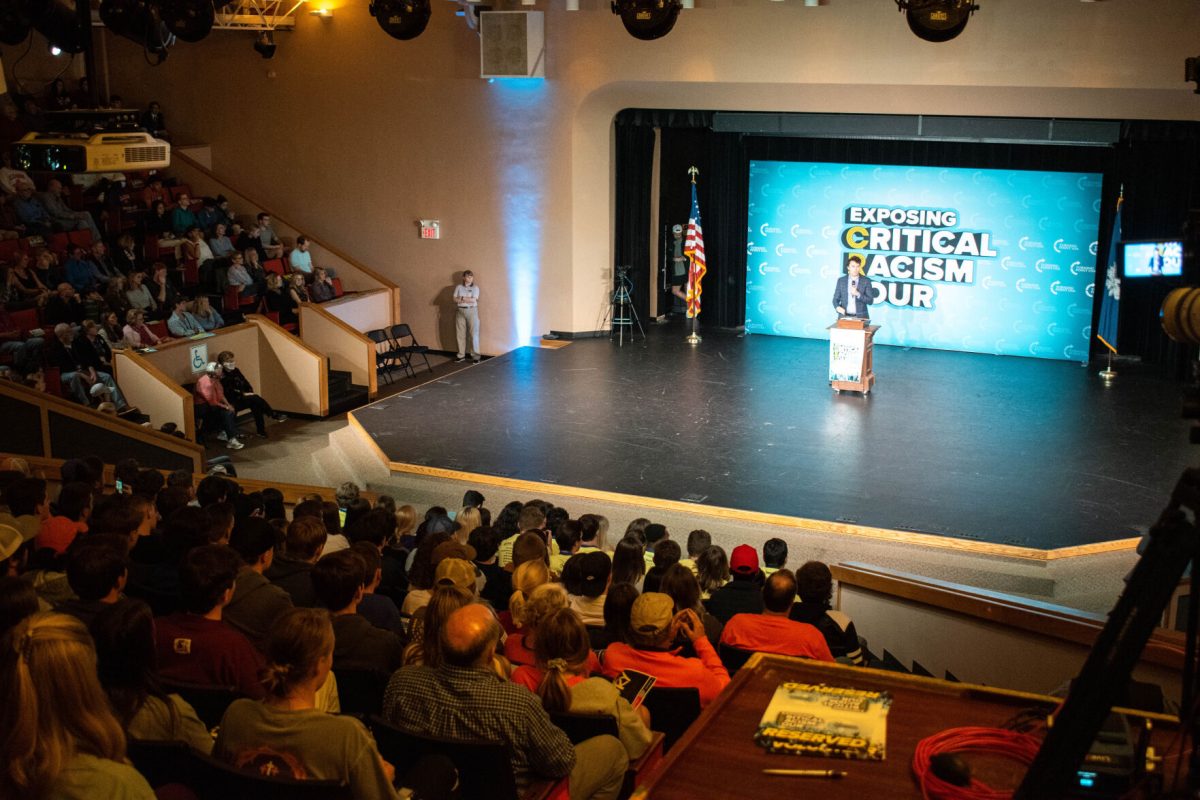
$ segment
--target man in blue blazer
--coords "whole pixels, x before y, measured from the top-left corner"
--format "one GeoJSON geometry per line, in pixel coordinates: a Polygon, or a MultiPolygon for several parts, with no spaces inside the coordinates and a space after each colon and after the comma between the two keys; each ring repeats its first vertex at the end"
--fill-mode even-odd
{"type": "Polygon", "coordinates": [[[838,279],[833,297],[833,304],[840,317],[854,317],[869,319],[869,305],[873,303],[873,289],[871,281],[866,276],[860,275],[864,260],[861,255],[854,254],[849,257],[847,264],[847,274],[838,279]]]}

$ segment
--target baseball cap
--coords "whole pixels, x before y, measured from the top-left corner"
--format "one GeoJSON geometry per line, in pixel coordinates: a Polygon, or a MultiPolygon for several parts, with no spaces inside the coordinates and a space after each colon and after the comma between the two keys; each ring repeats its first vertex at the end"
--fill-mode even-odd
{"type": "Polygon", "coordinates": [[[9,525],[0,524],[0,560],[6,560],[12,557],[18,550],[24,542],[21,532],[16,528],[9,525]]]}
{"type": "Polygon", "coordinates": [[[474,593],[476,586],[476,575],[474,566],[468,561],[458,558],[446,558],[436,565],[434,586],[456,586],[474,593]]]}
{"type": "Polygon", "coordinates": [[[743,574],[751,574],[759,570],[759,563],[757,553],[753,547],[743,544],[734,548],[730,557],[730,568],[732,572],[743,574]]]}
{"type": "Polygon", "coordinates": [[[442,561],[450,558],[463,560],[469,562],[474,560],[476,556],[475,548],[461,543],[456,540],[451,540],[440,544],[435,547],[431,555],[431,561],[436,566],[442,561]]]}
{"type": "Polygon", "coordinates": [[[635,601],[631,610],[631,627],[634,632],[642,634],[659,634],[668,627],[674,617],[674,603],[671,597],[665,594],[656,592],[647,592],[639,596],[635,601]]]}
{"type": "Polygon", "coordinates": [[[611,562],[609,556],[601,551],[588,551],[578,555],[579,573],[582,595],[589,597],[598,597],[604,593],[611,571],[611,562]]]}
{"type": "Polygon", "coordinates": [[[683,229],[681,224],[674,224],[671,231],[675,234],[681,234],[683,229]]]}

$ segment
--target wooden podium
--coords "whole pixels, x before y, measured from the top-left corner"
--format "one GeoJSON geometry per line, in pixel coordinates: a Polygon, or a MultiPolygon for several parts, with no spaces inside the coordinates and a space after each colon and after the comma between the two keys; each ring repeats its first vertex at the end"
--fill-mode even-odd
{"type": "Polygon", "coordinates": [[[829,382],[834,391],[839,393],[843,390],[858,391],[865,395],[870,393],[875,381],[873,369],[873,336],[880,326],[869,324],[869,320],[851,317],[844,317],[827,327],[830,334],[829,382]]]}

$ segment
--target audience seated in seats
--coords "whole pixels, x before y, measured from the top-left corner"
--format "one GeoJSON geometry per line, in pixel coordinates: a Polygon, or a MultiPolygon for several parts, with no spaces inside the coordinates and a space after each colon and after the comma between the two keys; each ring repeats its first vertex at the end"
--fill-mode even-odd
{"type": "Polygon", "coordinates": [[[246,268],[243,255],[238,252],[234,252],[229,256],[230,266],[226,273],[226,281],[227,285],[235,287],[241,299],[256,297],[262,291],[263,286],[251,276],[246,268]]]}
{"type": "Polygon", "coordinates": [[[403,640],[396,634],[373,625],[357,611],[364,593],[366,565],[361,557],[351,548],[322,556],[313,568],[311,578],[316,595],[322,606],[332,613],[335,638],[333,670],[361,670],[389,674],[401,665],[404,646],[403,640]]]}
{"type": "Polygon", "coordinates": [[[408,571],[409,590],[404,599],[401,609],[402,614],[412,616],[429,601],[434,583],[435,566],[432,558],[434,549],[439,545],[452,539],[446,529],[454,525],[446,516],[437,518],[439,530],[427,532],[414,552],[408,571]]]}
{"type": "Polygon", "coordinates": [[[47,348],[46,359],[48,364],[60,369],[60,378],[64,389],[68,390],[77,401],[84,405],[90,405],[93,399],[102,391],[106,391],[118,410],[123,413],[130,408],[119,388],[110,374],[81,364],[72,348],[75,335],[70,325],[65,323],[60,323],[55,326],[54,332],[55,336],[47,348]]]}
{"type": "Polygon", "coordinates": [[[569,605],[587,626],[601,627],[605,624],[603,612],[607,592],[611,578],[611,560],[607,554],[597,549],[577,554],[569,563],[577,565],[578,592],[569,594],[569,605]]]}
{"type": "Polygon", "coordinates": [[[771,538],[764,543],[762,555],[763,565],[761,569],[765,577],[770,577],[770,575],[786,566],[788,553],[787,543],[783,540],[778,538],[771,538]]]}
{"type": "Polygon", "coordinates": [[[233,596],[223,612],[223,619],[250,639],[261,651],[273,627],[286,611],[293,607],[291,598],[284,589],[270,582],[264,574],[271,566],[274,560],[277,535],[273,526],[264,519],[248,517],[237,520],[229,544],[243,561],[238,573],[233,596]]]}
{"type": "Polygon", "coordinates": [[[254,250],[256,257],[255,264],[267,260],[268,257],[260,238],[260,227],[253,223],[248,230],[243,230],[240,225],[235,223],[231,231],[231,237],[235,243],[236,247],[246,255],[247,264],[250,265],[250,258],[246,251],[254,250]]]}
{"type": "Polygon", "coordinates": [[[149,103],[146,111],[141,115],[141,125],[150,134],[158,138],[166,140],[170,140],[170,135],[165,123],[165,117],[162,112],[160,104],[155,100],[149,103]]]}
{"type": "Polygon", "coordinates": [[[4,762],[0,770],[0,796],[8,798],[53,798],[65,800],[105,797],[126,800],[154,800],[155,795],[144,778],[126,762],[126,735],[113,713],[97,676],[96,654],[86,627],[77,619],[63,614],[39,613],[22,620],[11,629],[0,644],[0,685],[5,686],[5,702],[0,705],[0,728],[4,733],[4,762]]]}
{"type": "Polygon", "coordinates": [[[162,177],[158,175],[151,176],[142,192],[142,203],[147,208],[153,208],[157,203],[161,203],[165,204],[170,201],[170,196],[168,190],[164,187],[162,177]]]}
{"type": "Polygon", "coordinates": [[[225,396],[221,380],[223,373],[219,363],[209,362],[195,385],[194,398],[198,412],[203,420],[203,427],[209,430],[214,429],[218,431],[217,438],[225,441],[227,449],[240,450],[244,446],[237,437],[236,416],[236,409],[225,396]]]}
{"type": "Polygon", "coordinates": [[[265,258],[280,258],[283,253],[283,247],[271,224],[272,220],[270,214],[266,212],[260,212],[257,216],[257,235],[261,248],[260,254],[265,258]]]}
{"type": "Polygon", "coordinates": [[[571,798],[617,798],[621,789],[629,758],[618,739],[602,735],[573,746],[562,731],[554,726],[537,696],[520,686],[497,681],[491,665],[502,631],[491,610],[480,604],[470,604],[451,613],[440,634],[443,663],[437,667],[407,667],[396,672],[388,686],[384,702],[384,715],[390,723],[412,734],[452,740],[486,741],[507,744],[511,749],[513,772],[520,787],[535,777],[551,779],[569,777],[571,798]]]}
{"type": "Polygon", "coordinates": [[[309,294],[313,302],[322,303],[335,299],[337,295],[336,289],[326,267],[317,267],[313,281],[309,288],[309,294]]]}
{"type": "Polygon", "coordinates": [[[687,558],[681,558],[680,563],[687,567],[695,574],[697,573],[696,561],[701,554],[711,546],[711,536],[707,531],[700,529],[690,531],[687,541],[687,558]]]}
{"type": "Polygon", "coordinates": [[[11,526],[20,532],[23,543],[33,540],[39,532],[43,523],[51,517],[51,508],[47,492],[47,485],[44,479],[32,477],[21,477],[10,483],[4,491],[4,502],[8,509],[7,513],[0,512],[0,525],[11,526]]]}
{"type": "Polygon", "coordinates": [[[263,665],[261,657],[247,638],[222,619],[223,610],[232,597],[241,562],[236,553],[226,546],[204,545],[193,549],[184,557],[179,574],[180,596],[184,611],[158,619],[155,630],[160,671],[164,679],[215,687],[231,687],[247,697],[260,698],[264,693],[257,674],[263,665]]]}
{"type": "Polygon", "coordinates": [[[174,306],[178,293],[168,277],[168,270],[164,262],[155,262],[152,266],[152,275],[147,285],[154,297],[155,304],[161,316],[166,316],[174,306]]]}
{"type": "MultiPolygon", "coordinates": [[[[148,316],[158,316],[160,311],[151,288],[146,282],[146,275],[141,272],[135,272],[128,275],[124,307],[130,310],[137,310],[148,316]]],[[[116,309],[116,303],[111,306],[116,309]]]]}
{"type": "MultiPolygon", "coordinates": [[[[378,628],[404,636],[406,628],[398,607],[391,598],[377,591],[382,579],[382,558],[380,554],[380,547],[370,541],[355,540],[350,548],[363,559],[366,566],[368,579],[364,589],[364,595],[357,612],[378,628]]],[[[395,519],[381,509],[375,509],[372,513],[379,512],[395,519]]]]}
{"type": "Polygon", "coordinates": [[[16,193],[12,200],[12,206],[23,227],[26,236],[40,236],[48,238],[54,230],[53,221],[47,210],[39,198],[35,195],[33,186],[22,183],[18,188],[16,193]]]}
{"type": "Polygon", "coordinates": [[[121,273],[127,276],[135,272],[143,271],[144,267],[141,259],[137,253],[134,237],[128,233],[123,233],[117,237],[113,258],[114,262],[121,273]]]}
{"type": "Polygon", "coordinates": [[[218,353],[217,362],[221,368],[221,382],[225,397],[234,407],[237,412],[246,409],[251,410],[255,423],[257,435],[264,438],[267,436],[265,420],[268,415],[276,421],[285,421],[288,416],[274,410],[262,397],[255,392],[253,387],[237,366],[235,354],[229,350],[218,353]]]}
{"type": "Polygon", "coordinates": [[[135,348],[148,348],[170,340],[169,337],[158,337],[145,323],[146,313],[136,308],[131,308],[126,315],[126,324],[122,330],[122,337],[128,346],[135,348]]]}
{"type": "MultiPolygon", "coordinates": [[[[16,194],[20,184],[22,183],[31,187],[34,185],[33,179],[23,170],[17,169],[12,166],[12,153],[7,147],[2,150],[2,161],[3,165],[0,169],[0,190],[9,195],[16,194]]],[[[15,112],[15,108],[6,103],[3,107],[4,116],[0,121],[0,141],[13,141],[8,139],[3,135],[9,130],[6,124],[12,121],[9,117],[10,112],[15,112]]]]}
{"type": "Polygon", "coordinates": [[[165,692],[158,678],[154,620],[150,607],[142,601],[132,600],[108,606],[95,615],[89,626],[97,652],[99,678],[119,722],[130,738],[139,741],[178,741],[206,754],[212,751],[213,738],[191,705],[177,694],[165,692]]]}
{"type": "Polygon", "coordinates": [[[43,522],[35,541],[36,549],[49,548],[57,554],[64,554],[78,536],[88,531],[87,519],[90,514],[93,500],[91,485],[81,482],[63,483],[54,507],[54,515],[43,522]]]}
{"type": "Polygon", "coordinates": [[[730,679],[716,652],[706,638],[703,625],[695,612],[688,608],[675,614],[673,599],[662,593],[647,593],[639,596],[633,603],[630,618],[630,643],[616,642],[609,645],[603,653],[603,673],[614,678],[624,670],[630,669],[656,676],[656,685],[667,688],[680,687],[694,687],[699,690],[701,706],[707,706],[728,684],[730,679]],[[697,655],[694,659],[682,656],[671,645],[681,631],[689,639],[697,655]]]}
{"type": "Polygon", "coordinates": [[[97,240],[92,243],[87,259],[92,263],[99,274],[104,277],[106,282],[126,274],[109,254],[107,244],[101,240],[97,240]]]}
{"type": "Polygon", "coordinates": [[[624,583],[610,583],[606,598],[604,609],[604,616],[605,624],[602,638],[606,645],[615,642],[630,642],[630,618],[632,606],[639,594],[637,589],[632,584],[624,583]]]}
{"type": "Polygon", "coordinates": [[[557,552],[550,554],[550,570],[561,575],[564,566],[571,556],[578,551],[581,540],[581,531],[578,522],[568,519],[555,523],[548,519],[547,526],[551,531],[557,552]]]}
{"type": "Polygon", "coordinates": [[[721,639],[723,624],[705,609],[700,599],[701,595],[699,584],[694,574],[686,567],[678,563],[665,570],[658,590],[672,598],[676,614],[685,609],[690,609],[696,613],[704,626],[706,637],[711,645],[716,648],[721,639]]]}
{"type": "Polygon", "coordinates": [[[610,680],[593,676],[595,656],[590,647],[587,630],[578,617],[568,609],[561,609],[548,616],[540,625],[536,653],[536,666],[521,666],[513,672],[512,680],[529,688],[538,694],[545,709],[551,713],[605,714],[613,717],[617,723],[620,740],[630,760],[639,759],[651,743],[650,716],[644,705],[635,711],[610,680]]]}
{"type": "MultiPolygon", "coordinates": [[[[449,582],[435,588],[427,605],[420,609],[418,616],[414,618],[414,625],[409,643],[404,651],[402,663],[406,666],[422,665],[436,667],[442,663],[440,633],[449,615],[460,608],[475,602],[474,594],[449,582]]],[[[507,670],[498,673],[504,678],[507,674],[507,670]]]]}
{"type": "Polygon", "coordinates": [[[298,320],[295,301],[290,286],[285,289],[283,278],[275,273],[268,273],[266,279],[266,289],[264,295],[267,310],[278,314],[281,325],[297,324],[298,320]]]}
{"type": "Polygon", "coordinates": [[[644,556],[647,570],[654,566],[654,551],[656,546],[661,542],[669,540],[669,532],[664,525],[657,523],[652,523],[645,526],[643,532],[645,547],[644,556]]]}
{"type": "Polygon", "coordinates": [[[545,525],[545,514],[540,507],[530,504],[518,509],[514,530],[510,534],[498,523],[501,533],[508,535],[500,543],[498,554],[499,564],[503,567],[508,567],[513,561],[512,553],[514,544],[521,533],[532,530],[537,531],[542,531],[545,525]]]}
{"type": "Polygon", "coordinates": [[[225,321],[221,314],[212,306],[209,296],[201,293],[195,299],[192,309],[192,314],[197,320],[205,332],[211,332],[226,325],[225,321]]]}
{"type": "Polygon", "coordinates": [[[110,534],[85,536],[76,542],[67,555],[67,578],[74,597],[57,605],[55,610],[78,618],[86,625],[90,625],[97,614],[110,606],[128,602],[123,593],[128,577],[128,539],[110,534]]]}
{"type": "Polygon", "coordinates": [[[83,367],[110,374],[113,374],[112,357],[112,349],[107,341],[102,337],[99,325],[91,319],[86,319],[80,328],[80,335],[76,336],[72,343],[72,352],[83,367]]]}
{"type": "Polygon", "coordinates": [[[289,295],[294,308],[298,308],[300,304],[310,302],[310,298],[306,286],[304,276],[299,273],[292,273],[287,280],[289,287],[289,295]]]}
{"type": "MultiPolygon", "coordinates": [[[[14,627],[23,620],[40,611],[39,598],[32,582],[26,575],[12,575],[0,571],[0,641],[14,627]]],[[[10,558],[8,551],[14,541],[19,542],[20,536],[15,530],[6,526],[0,526],[0,560],[10,558]]]]}
{"type": "Polygon", "coordinates": [[[68,205],[65,199],[68,189],[59,179],[51,178],[47,182],[45,191],[36,195],[50,218],[51,225],[55,231],[68,231],[85,230],[90,231],[93,241],[99,241],[102,237],[90,213],[86,211],[74,211],[68,205]]]}
{"type": "MultiPolygon", "coordinates": [[[[304,274],[308,279],[312,276],[314,271],[311,253],[309,251],[310,245],[306,237],[302,235],[297,237],[295,248],[289,252],[289,262],[292,270],[304,274]]],[[[259,216],[260,234],[264,240],[264,245],[270,244],[265,238],[269,229],[262,226],[262,215],[259,216]]],[[[269,232],[273,237],[273,231],[269,232]]]]}
{"type": "Polygon", "coordinates": [[[500,539],[499,532],[492,526],[480,526],[469,534],[468,543],[476,552],[474,563],[477,570],[483,575],[485,582],[480,594],[497,612],[507,611],[509,597],[513,594],[512,573],[499,566],[497,556],[500,539]]]}
{"type": "Polygon", "coordinates": [[[186,296],[180,295],[175,298],[175,302],[171,313],[167,320],[167,327],[173,337],[184,338],[204,333],[204,328],[189,309],[191,302],[186,296]]]}
{"type": "Polygon", "coordinates": [[[507,635],[514,633],[518,630],[514,620],[537,588],[550,582],[551,576],[548,567],[543,559],[533,559],[520,564],[512,573],[512,583],[514,591],[510,596],[507,610],[499,615],[499,619],[507,635]]]}
{"type": "MultiPolygon", "coordinates": [[[[534,650],[538,629],[542,621],[554,611],[568,607],[567,594],[560,583],[547,583],[537,587],[522,603],[518,595],[511,603],[513,623],[517,630],[505,639],[504,654],[513,665],[533,665],[536,660],[534,650]]],[[[599,663],[595,662],[596,671],[599,671],[599,663]]]]}
{"type": "Polygon", "coordinates": [[[275,558],[273,563],[264,574],[270,580],[289,594],[294,605],[301,607],[317,607],[318,602],[311,579],[311,570],[323,553],[327,533],[324,525],[318,517],[297,517],[288,525],[283,553],[275,558]]]}
{"type": "Polygon", "coordinates": [[[201,277],[201,284],[207,288],[216,288],[216,282],[212,279],[215,255],[208,243],[204,238],[202,229],[198,226],[193,226],[186,231],[182,250],[184,259],[195,261],[198,266],[201,277]],[[208,280],[204,280],[207,275],[208,280]]]}
{"type": "Polygon", "coordinates": [[[394,535],[384,546],[382,552],[382,575],[378,592],[392,600],[398,607],[403,604],[409,586],[407,572],[408,552],[407,543],[416,527],[416,510],[410,505],[403,505],[397,509],[394,515],[397,523],[394,535]]]}
{"type": "Polygon", "coordinates": [[[197,220],[193,210],[190,197],[186,194],[181,194],[176,200],[176,205],[170,215],[170,230],[177,236],[184,236],[188,231],[197,226],[197,220]]]}
{"type": "Polygon", "coordinates": [[[609,523],[606,517],[593,514],[583,514],[579,518],[581,533],[580,551],[596,550],[605,551],[605,539],[609,523]]]}
{"type": "Polygon", "coordinates": [[[630,583],[634,585],[641,591],[646,571],[646,563],[644,557],[643,547],[636,538],[626,536],[614,548],[612,559],[612,583],[630,583]]]}
{"type": "MultiPolygon", "coordinates": [[[[13,367],[21,374],[26,374],[34,371],[42,365],[45,340],[42,336],[30,335],[26,338],[25,331],[18,330],[18,324],[3,307],[0,307],[0,355],[11,358],[13,367]]],[[[36,332],[41,333],[41,329],[35,329],[36,332]]]]}
{"type": "Polygon", "coordinates": [[[712,592],[704,602],[705,606],[716,618],[724,623],[739,613],[759,614],[762,610],[762,596],[761,591],[763,577],[758,565],[758,558],[753,546],[742,544],[733,549],[729,562],[732,579],[722,587],[712,592]]]}
{"type": "Polygon", "coordinates": [[[66,323],[78,326],[83,322],[85,315],[83,303],[71,284],[65,281],[57,285],[56,293],[48,298],[44,311],[43,319],[46,324],[51,325],[66,323]]]}
{"type": "Polygon", "coordinates": [[[13,310],[43,306],[50,296],[50,290],[41,280],[36,271],[31,267],[29,253],[21,252],[16,255],[16,262],[9,270],[7,280],[10,297],[8,307],[13,310]]]}
{"type": "Polygon", "coordinates": [[[792,608],[789,615],[791,619],[813,625],[822,633],[834,658],[858,665],[864,664],[864,656],[853,621],[845,613],[831,609],[832,591],[832,575],[827,565],[818,561],[811,561],[804,564],[796,573],[797,593],[799,600],[792,608]]]}
{"type": "Polygon", "coordinates": [[[151,211],[143,217],[143,225],[145,233],[156,238],[161,246],[172,246],[177,241],[174,236],[172,218],[163,200],[154,200],[150,207],[151,211]]]}
{"type": "Polygon", "coordinates": [[[212,234],[208,240],[208,244],[213,257],[219,259],[228,259],[237,251],[233,243],[227,233],[227,227],[224,222],[215,222],[211,228],[212,234]]]}
{"type": "Polygon", "coordinates": [[[711,594],[723,586],[729,581],[731,576],[728,558],[723,548],[714,545],[707,548],[695,558],[695,571],[701,590],[702,600],[707,600],[711,594]]]}
{"type": "Polygon", "coordinates": [[[265,698],[260,701],[241,699],[231,704],[223,717],[213,755],[237,767],[266,776],[284,776],[299,779],[333,780],[345,783],[355,798],[396,798],[393,767],[382,760],[373,739],[361,722],[351,717],[326,714],[318,706],[318,692],[328,679],[334,657],[335,637],[328,611],[313,609],[291,609],[276,623],[267,644],[267,666],[264,672],[265,698]]]}
{"type": "Polygon", "coordinates": [[[40,281],[48,287],[56,287],[66,279],[56,254],[48,249],[43,248],[37,252],[33,267],[40,281]]]}
{"type": "Polygon", "coordinates": [[[653,565],[648,570],[642,587],[647,591],[659,591],[662,579],[668,569],[680,561],[681,555],[681,550],[677,542],[669,539],[658,543],[653,556],[653,565]]]}
{"type": "Polygon", "coordinates": [[[824,638],[815,626],[787,619],[796,594],[796,580],[789,570],[783,569],[775,572],[762,586],[763,611],[759,614],[737,613],[725,624],[721,639],[722,644],[743,650],[809,658],[830,662],[834,659],[824,638]]]}

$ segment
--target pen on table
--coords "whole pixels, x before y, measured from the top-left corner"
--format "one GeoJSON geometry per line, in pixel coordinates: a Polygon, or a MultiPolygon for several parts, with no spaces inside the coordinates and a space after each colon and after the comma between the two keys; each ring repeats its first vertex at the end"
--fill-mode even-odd
{"type": "Polygon", "coordinates": [[[847,772],[838,770],[804,769],[763,769],[763,774],[768,775],[798,777],[807,777],[820,778],[839,779],[847,777],[847,772]]]}

